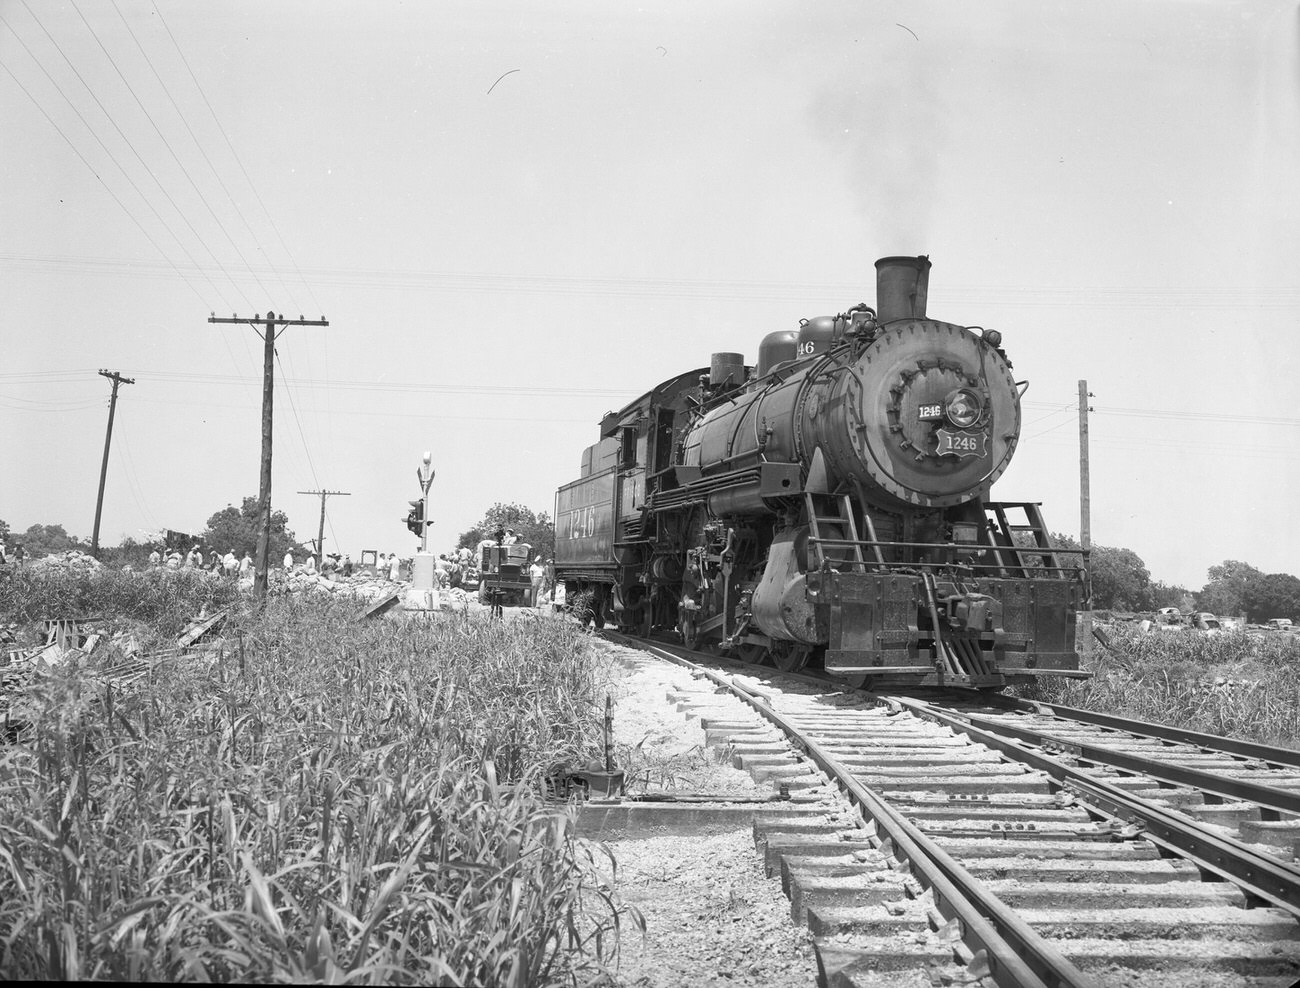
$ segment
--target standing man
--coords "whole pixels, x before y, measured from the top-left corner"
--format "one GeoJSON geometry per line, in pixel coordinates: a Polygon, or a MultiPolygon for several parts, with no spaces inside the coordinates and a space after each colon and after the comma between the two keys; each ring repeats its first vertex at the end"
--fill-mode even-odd
{"type": "Polygon", "coordinates": [[[21,543],[16,543],[13,552],[13,557],[17,568],[21,570],[26,556],[24,548],[21,543]]]}
{"type": "Polygon", "coordinates": [[[535,608],[540,606],[540,601],[546,570],[539,556],[535,557],[529,569],[532,591],[532,601],[531,606],[535,608]]]}

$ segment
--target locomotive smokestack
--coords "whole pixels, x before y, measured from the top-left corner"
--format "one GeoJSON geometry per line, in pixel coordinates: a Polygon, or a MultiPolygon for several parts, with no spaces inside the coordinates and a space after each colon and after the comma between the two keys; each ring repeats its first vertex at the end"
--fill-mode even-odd
{"type": "Polygon", "coordinates": [[[884,323],[899,319],[925,317],[928,291],[928,276],[931,264],[927,256],[893,256],[881,258],[875,262],[877,273],[877,315],[879,322],[884,323]]]}

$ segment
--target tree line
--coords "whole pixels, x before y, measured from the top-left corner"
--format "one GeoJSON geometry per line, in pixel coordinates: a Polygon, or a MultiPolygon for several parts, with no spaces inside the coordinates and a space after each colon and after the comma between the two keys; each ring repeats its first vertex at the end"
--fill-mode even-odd
{"type": "MultiPolygon", "coordinates": [[[[1148,611],[1163,607],[1206,610],[1221,616],[1244,615],[1248,621],[1259,623],[1275,617],[1286,617],[1300,624],[1300,578],[1286,573],[1265,573],[1243,561],[1229,560],[1208,569],[1206,584],[1198,590],[1154,580],[1138,553],[1123,547],[1093,546],[1091,553],[1093,607],[1101,610],[1148,611]]],[[[474,548],[481,541],[509,527],[546,559],[554,558],[555,526],[546,512],[536,513],[522,504],[497,502],[488,509],[480,522],[460,534],[456,546],[474,548]]],[[[258,529],[257,498],[245,497],[239,507],[229,505],[211,515],[200,538],[207,547],[240,555],[255,552],[258,529]]],[[[88,543],[69,534],[62,525],[35,524],[18,534],[0,519],[0,539],[11,548],[21,542],[29,559],[74,549],[89,551],[88,543]]],[[[126,537],[118,547],[101,547],[101,560],[109,565],[143,565],[155,544],[126,537]]],[[[276,560],[299,545],[284,512],[272,512],[271,559],[276,560]]],[[[1068,534],[1052,533],[1058,547],[1079,549],[1079,542],[1068,534]]]]}

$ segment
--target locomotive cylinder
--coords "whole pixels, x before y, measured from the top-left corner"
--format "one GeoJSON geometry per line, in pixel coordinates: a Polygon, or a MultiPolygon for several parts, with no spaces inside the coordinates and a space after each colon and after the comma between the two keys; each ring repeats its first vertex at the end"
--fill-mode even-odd
{"type": "Polygon", "coordinates": [[[877,316],[880,323],[909,318],[926,318],[928,279],[931,263],[927,257],[890,256],[879,259],[875,263],[877,274],[877,316]]]}

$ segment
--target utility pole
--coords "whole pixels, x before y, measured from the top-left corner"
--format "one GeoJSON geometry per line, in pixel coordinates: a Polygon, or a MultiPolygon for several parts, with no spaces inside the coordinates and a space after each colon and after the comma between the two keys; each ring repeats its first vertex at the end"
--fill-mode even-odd
{"type": "Polygon", "coordinates": [[[98,373],[112,381],[112,387],[106,437],[101,468],[91,544],[91,555],[98,559],[99,549],[99,535],[106,476],[118,389],[121,384],[135,384],[134,379],[122,377],[119,372],[100,369],[98,373]]]}
{"type": "Polygon", "coordinates": [[[264,327],[260,333],[264,341],[264,381],[262,415],[262,443],[259,494],[259,511],[261,518],[256,554],[253,590],[256,600],[263,601],[266,597],[269,566],[269,549],[271,518],[273,387],[273,367],[275,354],[276,326],[328,326],[326,319],[314,320],[277,318],[273,312],[268,312],[264,320],[257,313],[252,319],[235,315],[230,318],[209,317],[208,323],[245,323],[257,329],[260,322],[264,327]]]}
{"type": "Polygon", "coordinates": [[[318,572],[323,562],[324,557],[323,548],[323,537],[325,518],[325,505],[327,496],[351,496],[350,492],[321,490],[317,491],[297,491],[302,495],[319,495],[321,500],[320,519],[317,546],[317,560],[318,572]]]}
{"type": "Polygon", "coordinates": [[[1080,542],[1085,575],[1083,628],[1084,650],[1090,654],[1092,650],[1092,589],[1091,566],[1090,500],[1089,450],[1088,429],[1088,413],[1091,409],[1087,401],[1092,395],[1088,392],[1086,380],[1079,380],[1078,387],[1080,469],[1080,542]]]}

